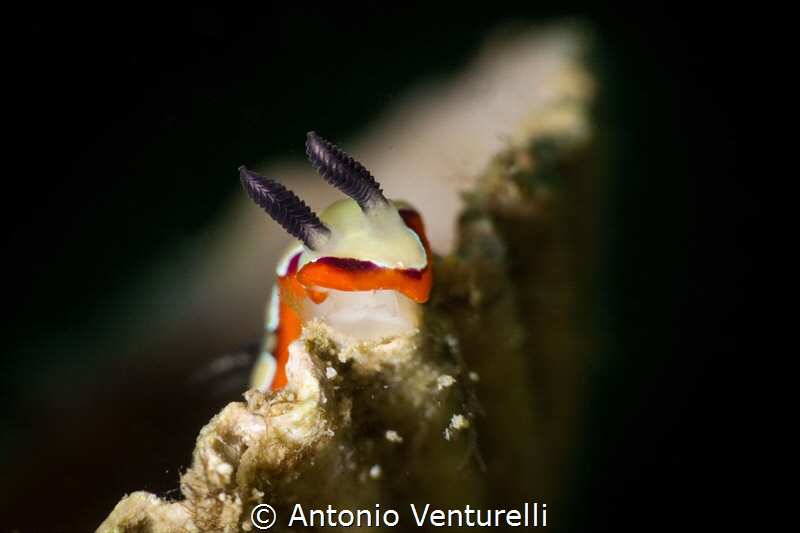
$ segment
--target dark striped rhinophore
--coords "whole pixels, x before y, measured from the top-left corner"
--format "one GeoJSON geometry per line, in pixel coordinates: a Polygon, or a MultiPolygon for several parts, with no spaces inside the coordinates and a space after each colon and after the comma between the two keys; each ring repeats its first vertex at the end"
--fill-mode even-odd
{"type": "Polygon", "coordinates": [[[380,186],[366,168],[332,144],[319,137],[313,132],[308,132],[307,153],[312,164],[323,178],[357,202],[364,214],[387,205],[388,201],[383,195],[380,186]]]}
{"type": "Polygon", "coordinates": [[[315,250],[329,238],[330,231],[298,196],[279,183],[264,176],[249,170],[242,166],[239,168],[242,184],[247,194],[290,234],[301,241],[309,250],[315,250]]]}

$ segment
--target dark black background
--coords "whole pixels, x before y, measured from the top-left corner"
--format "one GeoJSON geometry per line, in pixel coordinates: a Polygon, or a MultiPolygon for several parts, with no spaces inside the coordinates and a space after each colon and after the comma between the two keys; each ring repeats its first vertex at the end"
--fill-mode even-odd
{"type": "MultiPolygon", "coordinates": [[[[765,202],[750,159],[755,99],[744,92],[758,74],[745,21],[698,14],[681,5],[644,7],[621,3],[589,7],[575,3],[437,3],[427,7],[393,1],[333,6],[312,1],[274,5],[209,3],[178,11],[143,6],[26,8],[9,22],[15,38],[6,69],[8,143],[2,232],[4,324],[2,374],[2,531],[77,531],[95,528],[124,493],[144,489],[161,494],[177,485],[177,467],[186,465],[194,433],[189,433],[184,456],[164,458],[156,438],[150,460],[164,461],[164,478],[93,470],[95,455],[107,466],[121,442],[91,439],[72,464],[50,464],[30,450],[46,450],[29,431],[51,414],[37,399],[38,388],[50,386],[43,369],[63,366],[59,379],[72,380],[73,368],[107,363],[80,359],[88,340],[104,335],[100,312],[119,299],[136,275],[218,216],[225,200],[238,193],[237,179],[221,180],[241,164],[298,152],[307,130],[328,131],[345,138],[379,112],[392,98],[420,77],[451,72],[468,59],[494,24],[511,19],[544,22],[571,15],[593,22],[599,35],[608,115],[614,119],[618,150],[609,212],[615,228],[604,245],[604,283],[608,301],[606,362],[593,389],[581,475],[573,483],[580,505],[573,511],[574,531],[637,531],[723,520],[737,512],[724,503],[740,478],[727,459],[741,451],[740,422],[752,418],[744,370],[763,322],[765,202]]],[[[54,432],[81,433],[82,423],[53,419],[54,432]]],[[[76,385],[69,402],[98,401],[76,385]]],[[[200,412],[195,428],[209,416],[200,412]]]]}

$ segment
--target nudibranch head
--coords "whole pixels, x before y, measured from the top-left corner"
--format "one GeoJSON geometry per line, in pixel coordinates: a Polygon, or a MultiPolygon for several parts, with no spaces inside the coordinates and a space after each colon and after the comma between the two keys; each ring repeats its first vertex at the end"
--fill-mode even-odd
{"type": "Polygon", "coordinates": [[[298,264],[297,281],[308,290],[312,300],[321,300],[320,292],[334,291],[366,291],[389,290],[396,291],[416,302],[427,301],[431,284],[430,251],[419,214],[407,204],[391,202],[385,198],[378,183],[362,165],[311,131],[308,135],[307,150],[311,163],[327,181],[350,197],[335,203],[317,216],[291,191],[274,181],[241,167],[240,172],[243,184],[250,197],[291,234],[303,243],[304,250],[298,264]]]}
{"type": "Polygon", "coordinates": [[[300,336],[303,324],[316,317],[341,333],[365,339],[377,339],[413,334],[418,326],[422,302],[427,301],[431,286],[431,253],[420,216],[409,204],[386,200],[377,182],[363,166],[312,132],[308,134],[307,151],[311,163],[330,184],[344,192],[349,198],[336,202],[317,216],[294,193],[275,181],[240,167],[241,181],[249,196],[288,232],[303,244],[292,248],[278,265],[276,287],[268,308],[267,339],[251,377],[251,385],[264,391],[283,387],[287,382],[285,367],[289,357],[288,345],[300,336]]]}

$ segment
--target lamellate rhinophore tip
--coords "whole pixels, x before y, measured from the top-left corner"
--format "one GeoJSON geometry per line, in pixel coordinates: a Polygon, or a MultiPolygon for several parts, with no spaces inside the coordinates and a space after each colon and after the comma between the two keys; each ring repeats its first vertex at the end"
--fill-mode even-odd
{"type": "Polygon", "coordinates": [[[249,197],[262,208],[291,235],[301,241],[307,248],[314,250],[327,241],[330,235],[330,231],[300,198],[292,191],[275,181],[241,166],[239,170],[242,184],[249,197]]]}
{"type": "Polygon", "coordinates": [[[313,132],[309,132],[306,143],[309,160],[323,178],[358,203],[363,212],[368,213],[373,210],[383,207],[389,203],[383,194],[379,184],[366,168],[331,143],[323,139],[313,132]]]}

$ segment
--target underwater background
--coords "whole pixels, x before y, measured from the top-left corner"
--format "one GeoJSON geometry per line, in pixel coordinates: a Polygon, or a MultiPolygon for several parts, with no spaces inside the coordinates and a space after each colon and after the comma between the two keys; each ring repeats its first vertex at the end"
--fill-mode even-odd
{"type": "MultiPolygon", "coordinates": [[[[741,98],[742,85],[751,83],[741,60],[749,44],[733,35],[736,24],[702,19],[682,6],[584,5],[570,2],[514,5],[371,3],[349,13],[336,6],[312,2],[282,7],[204,4],[175,13],[125,7],[40,9],[30,6],[15,22],[15,50],[10,77],[18,116],[13,122],[10,183],[19,182],[18,192],[8,192],[3,231],[3,326],[0,458],[0,531],[84,531],[96,528],[123,495],[140,489],[173,498],[199,429],[228,402],[242,399],[235,373],[229,383],[199,384],[191,378],[219,357],[258,340],[266,293],[258,290],[236,302],[219,292],[188,288],[186,279],[215,279],[195,269],[222,234],[237,239],[229,210],[241,191],[236,168],[270,160],[302,157],[305,134],[313,129],[334,142],[354,135],[411,90],[458,72],[500,24],[534,25],[575,19],[591,28],[594,51],[589,65],[602,86],[596,114],[605,131],[607,189],[600,239],[598,346],[581,415],[574,469],[561,481],[565,495],[559,528],[566,531],[639,531],[653,524],[678,526],[713,519],[704,514],[731,495],[735,474],[718,450],[739,446],[737,425],[755,409],[741,392],[747,361],[763,323],[765,199],[746,146],[753,133],[753,107],[741,98]]],[[[212,260],[216,269],[235,269],[236,257],[212,260]]]]}

